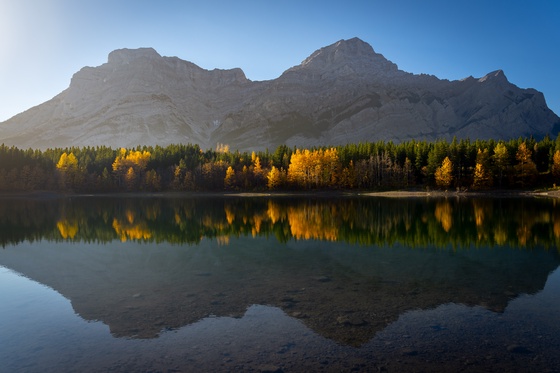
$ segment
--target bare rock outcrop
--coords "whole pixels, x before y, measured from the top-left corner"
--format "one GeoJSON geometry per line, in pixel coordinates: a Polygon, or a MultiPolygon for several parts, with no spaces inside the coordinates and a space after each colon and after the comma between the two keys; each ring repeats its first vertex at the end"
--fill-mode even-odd
{"type": "Polygon", "coordinates": [[[174,57],[163,57],[150,48],[116,50],[109,54],[108,62],[98,67],[85,67],[74,75],[68,88],[55,97],[0,124],[0,142],[26,148],[108,145],[114,147],[131,147],[139,145],[167,145],[177,143],[197,143],[203,148],[212,148],[218,143],[229,144],[231,149],[250,150],[272,149],[282,144],[303,146],[340,144],[382,140],[403,141],[412,139],[433,140],[437,138],[506,139],[522,136],[542,137],[548,134],[555,136],[560,128],[560,118],[547,107],[543,94],[533,89],[521,89],[508,81],[503,71],[498,70],[478,79],[471,77],[458,81],[441,80],[433,76],[411,74],[401,70],[359,38],[340,41],[316,51],[300,64],[289,69],[276,79],[258,82],[248,80],[241,69],[221,70],[205,70],[190,62],[174,57]]]}

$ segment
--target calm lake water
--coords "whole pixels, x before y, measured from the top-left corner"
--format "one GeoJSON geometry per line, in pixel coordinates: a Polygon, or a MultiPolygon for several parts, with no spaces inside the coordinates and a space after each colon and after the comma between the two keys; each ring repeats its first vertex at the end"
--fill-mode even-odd
{"type": "Polygon", "coordinates": [[[183,372],[218,371],[275,372],[323,371],[394,372],[560,372],[560,200],[530,198],[418,198],[404,199],[353,197],[328,198],[206,197],[128,198],[84,197],[76,198],[0,200],[0,372],[183,372]]]}

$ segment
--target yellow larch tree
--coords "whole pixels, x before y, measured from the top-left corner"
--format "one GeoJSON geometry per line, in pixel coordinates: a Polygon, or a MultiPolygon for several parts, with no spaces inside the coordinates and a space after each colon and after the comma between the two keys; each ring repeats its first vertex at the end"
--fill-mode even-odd
{"type": "Polygon", "coordinates": [[[450,186],[453,179],[452,173],[453,171],[453,165],[449,157],[445,157],[443,161],[441,166],[436,169],[435,174],[435,181],[437,186],[443,188],[447,188],[450,186]]]}
{"type": "Polygon", "coordinates": [[[551,167],[551,171],[555,182],[560,182],[560,150],[558,150],[554,153],[553,158],[553,162],[551,167]]]}
{"type": "Polygon", "coordinates": [[[516,174],[520,181],[521,187],[524,187],[530,185],[538,174],[536,165],[532,159],[532,152],[527,146],[525,142],[519,143],[518,149],[516,155],[516,160],[519,162],[515,166],[516,174]]]}
{"type": "Polygon", "coordinates": [[[60,175],[60,184],[63,189],[79,187],[83,181],[83,174],[80,169],[78,164],[78,160],[72,152],[68,155],[65,151],[60,157],[56,165],[56,168],[60,175]]]}
{"type": "Polygon", "coordinates": [[[143,175],[151,156],[151,153],[147,151],[128,151],[124,148],[121,148],[112,165],[113,170],[118,179],[119,183],[125,182],[128,189],[129,188],[134,187],[137,179],[143,179],[143,175]]]}
{"type": "Polygon", "coordinates": [[[311,159],[311,153],[308,149],[302,150],[296,149],[296,151],[291,155],[290,162],[288,169],[287,177],[289,182],[297,186],[306,188],[310,186],[311,167],[310,157],[311,159]]]}
{"type": "Polygon", "coordinates": [[[136,189],[138,177],[136,172],[133,167],[129,167],[126,173],[125,178],[125,183],[127,190],[132,191],[136,189]]]}
{"type": "Polygon", "coordinates": [[[494,165],[496,169],[498,177],[498,182],[500,187],[502,186],[503,176],[507,174],[508,167],[510,166],[508,150],[504,143],[502,141],[496,145],[494,149],[494,153],[493,157],[494,165]]]}
{"type": "Polygon", "coordinates": [[[489,159],[490,159],[487,148],[483,151],[479,148],[477,155],[473,178],[473,189],[485,189],[491,187],[493,183],[492,174],[489,168],[489,159]]]}
{"type": "Polygon", "coordinates": [[[272,166],[272,167],[268,174],[267,175],[267,187],[272,190],[280,188],[284,183],[284,174],[282,170],[280,170],[274,166],[272,166]]]}
{"type": "Polygon", "coordinates": [[[288,181],[297,186],[305,188],[335,186],[338,181],[340,165],[338,153],[335,147],[330,149],[309,151],[308,149],[301,151],[298,149],[292,154],[288,171],[288,181]]]}
{"type": "Polygon", "coordinates": [[[228,166],[224,180],[224,185],[226,189],[231,190],[235,188],[235,173],[234,169],[230,166],[228,166]]]}

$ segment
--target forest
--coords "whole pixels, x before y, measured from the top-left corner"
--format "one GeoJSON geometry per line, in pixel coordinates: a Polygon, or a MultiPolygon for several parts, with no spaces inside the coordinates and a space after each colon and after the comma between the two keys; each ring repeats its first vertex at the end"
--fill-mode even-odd
{"type": "Polygon", "coordinates": [[[283,145],[273,151],[247,152],[231,151],[227,145],[218,144],[215,150],[203,150],[197,145],[142,146],[132,149],[113,149],[105,146],[39,150],[0,146],[0,192],[45,191],[72,193],[159,192],[176,191],[245,191],[354,190],[436,189],[453,191],[509,189],[554,188],[560,183],[560,136],[554,140],[547,137],[541,140],[522,138],[505,141],[494,140],[410,141],[398,143],[380,141],[331,147],[293,148],[283,145]]]}

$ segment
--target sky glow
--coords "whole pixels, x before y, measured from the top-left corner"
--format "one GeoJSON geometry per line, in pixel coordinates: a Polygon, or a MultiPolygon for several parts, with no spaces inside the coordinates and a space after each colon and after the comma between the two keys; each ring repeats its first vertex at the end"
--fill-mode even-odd
{"type": "Polygon", "coordinates": [[[85,66],[98,66],[106,62],[110,51],[121,48],[154,47],[162,56],[176,56],[206,69],[240,67],[251,80],[274,79],[287,69],[298,64],[317,49],[343,39],[359,37],[406,72],[431,74],[443,79],[455,80],[471,76],[479,78],[494,70],[502,69],[511,82],[523,88],[534,88],[543,92],[550,108],[560,115],[560,1],[550,0],[456,0],[328,1],[262,1],[122,0],[0,0],[0,122],[47,100],[69,87],[71,76],[85,66]]]}

